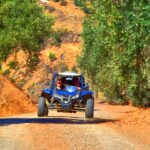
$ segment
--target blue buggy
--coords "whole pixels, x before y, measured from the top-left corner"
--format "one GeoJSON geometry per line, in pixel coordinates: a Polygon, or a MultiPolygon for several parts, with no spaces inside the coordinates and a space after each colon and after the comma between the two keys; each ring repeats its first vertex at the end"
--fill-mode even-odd
{"type": "Polygon", "coordinates": [[[72,72],[63,72],[61,73],[54,73],[53,76],[50,88],[48,89],[44,89],[42,92],[38,102],[38,115],[39,117],[46,116],[48,115],[48,111],[51,109],[55,109],[59,112],[67,112],[74,113],[77,111],[85,111],[85,117],[88,118],[93,118],[94,108],[94,99],[93,92],[89,90],[89,88],[88,84],[85,84],[85,80],[83,76],[80,74],[79,74],[72,72]]]}

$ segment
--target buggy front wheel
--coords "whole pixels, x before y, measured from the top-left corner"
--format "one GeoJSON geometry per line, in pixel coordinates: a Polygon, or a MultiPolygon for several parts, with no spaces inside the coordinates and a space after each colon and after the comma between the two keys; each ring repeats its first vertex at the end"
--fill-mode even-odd
{"type": "Polygon", "coordinates": [[[44,97],[40,97],[38,103],[38,116],[40,117],[49,115],[48,114],[48,108],[46,103],[46,99],[44,97]]]}
{"type": "Polygon", "coordinates": [[[92,99],[88,99],[86,105],[85,117],[88,118],[93,118],[94,114],[94,100],[92,99]]]}

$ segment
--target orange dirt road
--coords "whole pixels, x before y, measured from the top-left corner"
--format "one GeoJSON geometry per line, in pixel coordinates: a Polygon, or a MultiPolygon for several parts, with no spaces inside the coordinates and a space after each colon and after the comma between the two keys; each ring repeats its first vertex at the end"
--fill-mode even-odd
{"type": "Polygon", "coordinates": [[[96,105],[95,110],[95,119],[88,119],[88,120],[84,118],[84,113],[80,112],[76,113],[77,114],[71,113],[73,114],[67,113],[59,113],[55,111],[50,111],[48,117],[44,118],[37,118],[36,113],[32,114],[25,114],[17,116],[6,118],[0,118],[0,150],[136,150],[150,150],[150,145],[141,144],[116,131],[116,130],[106,124],[112,124],[117,122],[116,118],[108,114],[102,109],[101,110],[101,105],[96,105]]]}

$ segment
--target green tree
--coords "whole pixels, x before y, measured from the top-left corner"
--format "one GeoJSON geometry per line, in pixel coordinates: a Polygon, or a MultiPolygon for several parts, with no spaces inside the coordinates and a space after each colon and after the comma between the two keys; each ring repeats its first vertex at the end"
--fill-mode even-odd
{"type": "Polygon", "coordinates": [[[32,58],[35,56],[37,56],[40,49],[43,45],[46,38],[50,35],[51,27],[52,26],[54,21],[52,17],[44,13],[43,10],[42,6],[40,6],[36,0],[6,0],[0,0],[0,61],[6,60],[7,57],[11,54],[15,52],[19,49],[23,49],[26,53],[28,57],[28,61],[30,62],[30,58],[32,58]]]}
{"type": "Polygon", "coordinates": [[[114,101],[114,100],[118,103],[126,103],[130,99],[134,105],[139,106],[144,106],[146,102],[150,104],[150,96],[149,92],[150,86],[150,74],[148,73],[150,62],[149,48],[150,44],[150,17],[149,13],[150,9],[150,1],[146,0],[142,0],[138,1],[136,0],[130,1],[122,1],[100,0],[95,0],[91,3],[93,12],[91,15],[87,15],[84,21],[83,27],[84,25],[83,36],[84,42],[82,54],[79,60],[80,67],[91,80],[91,82],[95,87],[104,92],[104,93],[108,98],[109,100],[114,101]]]}

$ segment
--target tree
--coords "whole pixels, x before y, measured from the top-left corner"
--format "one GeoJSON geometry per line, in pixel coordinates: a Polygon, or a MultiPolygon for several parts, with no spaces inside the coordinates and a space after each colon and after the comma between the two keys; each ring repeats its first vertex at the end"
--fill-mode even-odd
{"type": "Polygon", "coordinates": [[[12,0],[4,0],[6,1],[0,0],[0,61],[6,60],[7,57],[11,54],[15,52],[19,49],[23,49],[26,53],[29,59],[28,60],[30,63],[30,58],[37,55],[41,47],[46,39],[49,35],[51,30],[51,26],[52,26],[54,21],[52,17],[51,17],[46,14],[44,14],[42,6],[39,5],[36,0],[12,0]]]}
{"type": "Polygon", "coordinates": [[[149,50],[150,44],[150,17],[149,13],[150,7],[150,1],[146,0],[136,1],[137,0],[129,1],[124,1],[100,0],[95,0],[91,3],[93,12],[91,15],[87,15],[84,21],[83,37],[84,41],[83,49],[82,54],[79,60],[79,64],[81,68],[91,80],[92,83],[107,96],[109,100],[114,101],[118,103],[126,103],[130,99],[134,105],[139,106],[144,106],[146,102],[150,104],[150,95],[148,94],[150,90],[150,76],[149,72],[150,60],[149,50]]]}

